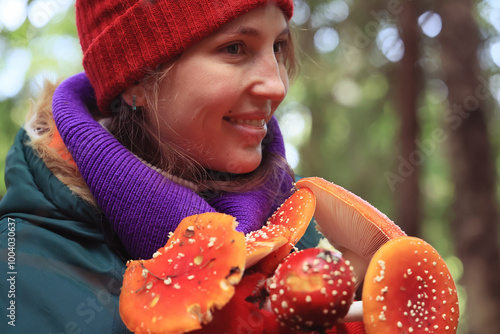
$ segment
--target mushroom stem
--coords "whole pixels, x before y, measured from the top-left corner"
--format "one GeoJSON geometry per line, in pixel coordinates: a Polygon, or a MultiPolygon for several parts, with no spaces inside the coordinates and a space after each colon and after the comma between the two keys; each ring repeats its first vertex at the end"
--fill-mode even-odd
{"type": "Polygon", "coordinates": [[[345,317],[341,320],[340,321],[341,323],[363,321],[363,302],[361,301],[354,301],[351,305],[348,312],[345,317]]]}

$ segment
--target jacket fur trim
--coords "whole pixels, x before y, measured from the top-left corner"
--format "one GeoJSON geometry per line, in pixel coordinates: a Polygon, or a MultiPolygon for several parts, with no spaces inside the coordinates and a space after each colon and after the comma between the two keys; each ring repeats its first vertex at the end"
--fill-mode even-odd
{"type": "Polygon", "coordinates": [[[42,160],[50,171],[77,196],[81,197],[83,200],[97,208],[97,204],[87,185],[81,175],[69,152],[60,137],[53,118],[52,103],[54,92],[58,85],[49,81],[45,81],[43,88],[36,102],[31,101],[30,108],[24,127],[30,138],[30,142],[28,143],[42,160]]]}

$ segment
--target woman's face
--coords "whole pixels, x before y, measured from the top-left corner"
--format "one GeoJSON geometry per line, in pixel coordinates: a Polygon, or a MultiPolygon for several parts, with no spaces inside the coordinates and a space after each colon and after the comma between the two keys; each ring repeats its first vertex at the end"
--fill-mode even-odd
{"type": "Polygon", "coordinates": [[[288,88],[288,77],[284,62],[286,55],[289,38],[288,24],[281,10],[275,4],[253,10],[237,18],[212,35],[185,51],[176,62],[160,85],[160,94],[157,113],[150,116],[150,120],[160,132],[162,140],[174,142],[207,169],[235,173],[247,173],[256,169],[260,164],[262,157],[261,143],[267,132],[266,124],[286,95],[288,88]]]}

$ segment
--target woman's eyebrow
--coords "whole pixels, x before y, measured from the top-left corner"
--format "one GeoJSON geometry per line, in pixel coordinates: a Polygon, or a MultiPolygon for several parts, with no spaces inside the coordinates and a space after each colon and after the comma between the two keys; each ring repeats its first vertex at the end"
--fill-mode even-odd
{"type": "MultiPolygon", "coordinates": [[[[243,35],[253,37],[260,37],[262,36],[262,32],[258,29],[252,27],[246,26],[234,26],[236,27],[231,27],[225,30],[221,31],[222,34],[234,36],[243,35]]],[[[281,36],[289,33],[290,30],[288,26],[282,30],[277,36],[281,36]]]]}

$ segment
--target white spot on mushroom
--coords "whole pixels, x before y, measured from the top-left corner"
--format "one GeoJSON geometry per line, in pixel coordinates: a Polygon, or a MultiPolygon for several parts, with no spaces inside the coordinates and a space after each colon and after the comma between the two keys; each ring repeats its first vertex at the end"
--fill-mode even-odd
{"type": "Polygon", "coordinates": [[[225,291],[227,291],[229,289],[229,285],[224,281],[221,281],[220,284],[221,289],[225,291]]]}
{"type": "Polygon", "coordinates": [[[215,243],[217,238],[215,237],[210,237],[209,240],[209,242],[207,246],[209,247],[209,248],[214,246],[215,243]]]}

